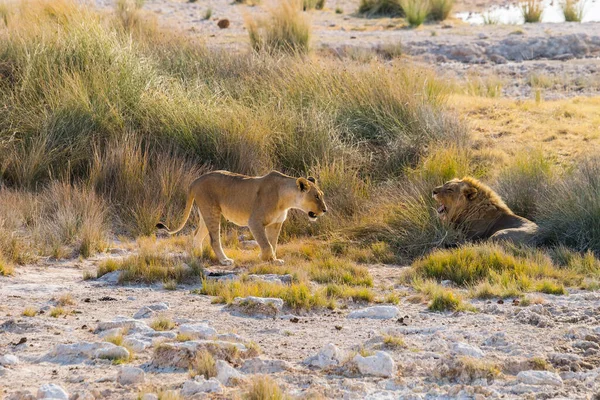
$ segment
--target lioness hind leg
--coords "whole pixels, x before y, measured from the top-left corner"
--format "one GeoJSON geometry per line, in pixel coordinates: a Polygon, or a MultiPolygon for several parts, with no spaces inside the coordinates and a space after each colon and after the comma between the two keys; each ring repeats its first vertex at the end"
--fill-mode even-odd
{"type": "Polygon", "coordinates": [[[220,238],[220,219],[221,215],[220,212],[216,212],[214,216],[204,210],[201,211],[210,239],[211,246],[221,265],[228,266],[233,265],[234,261],[226,256],[222,248],[220,238]]]}
{"type": "Polygon", "coordinates": [[[204,241],[209,232],[203,219],[201,214],[199,212],[200,216],[198,224],[198,225],[194,233],[194,244],[200,248],[202,251],[203,243],[204,241]]]}

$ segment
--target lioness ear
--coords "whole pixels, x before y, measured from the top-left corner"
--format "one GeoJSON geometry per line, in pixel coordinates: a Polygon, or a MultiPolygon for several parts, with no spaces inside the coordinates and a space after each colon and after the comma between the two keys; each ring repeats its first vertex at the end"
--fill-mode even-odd
{"type": "Polygon", "coordinates": [[[462,191],[465,197],[469,200],[474,200],[477,195],[478,191],[476,188],[469,186],[462,188],[462,191]]]}
{"type": "Polygon", "coordinates": [[[301,177],[296,180],[296,183],[299,189],[299,190],[303,192],[308,190],[309,189],[309,185],[308,181],[304,178],[301,177]]]}
{"type": "Polygon", "coordinates": [[[313,183],[314,184],[316,184],[316,179],[312,176],[310,176],[306,179],[309,181],[313,183]]]}

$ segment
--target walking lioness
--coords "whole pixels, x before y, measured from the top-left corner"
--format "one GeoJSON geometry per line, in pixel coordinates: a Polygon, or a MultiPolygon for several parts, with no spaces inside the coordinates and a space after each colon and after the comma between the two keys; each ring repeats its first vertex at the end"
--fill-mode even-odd
{"type": "Polygon", "coordinates": [[[288,212],[291,208],[299,209],[307,213],[310,220],[314,221],[328,211],[324,200],[323,193],[317,186],[315,178],[294,178],[275,171],[260,177],[252,177],[225,171],[213,171],[202,176],[191,184],[184,213],[184,220],[176,230],[170,231],[162,222],[155,225],[159,229],[165,229],[170,235],[181,231],[189,218],[194,201],[196,202],[200,215],[199,225],[195,232],[195,238],[201,245],[208,233],[212,247],[221,265],[232,265],[233,261],[224,254],[220,239],[220,225],[221,215],[238,226],[247,226],[260,246],[262,260],[283,264],[283,260],[276,259],[276,249],[282,223],[286,220],[288,212]]]}

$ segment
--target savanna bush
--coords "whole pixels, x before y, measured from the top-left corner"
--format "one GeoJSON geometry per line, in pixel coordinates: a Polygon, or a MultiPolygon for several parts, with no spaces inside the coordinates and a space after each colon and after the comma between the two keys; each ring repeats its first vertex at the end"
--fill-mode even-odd
{"type": "Polygon", "coordinates": [[[540,150],[530,150],[530,151],[519,153],[513,158],[508,166],[501,170],[496,187],[498,193],[513,212],[528,219],[535,219],[537,209],[540,201],[547,195],[549,190],[554,190],[553,185],[555,177],[554,167],[550,159],[540,150]]]}
{"type": "Polygon", "coordinates": [[[592,250],[596,255],[600,255],[600,158],[592,157],[580,161],[574,171],[566,174],[553,184],[552,188],[545,193],[538,205],[536,213],[536,221],[539,225],[541,238],[548,243],[561,244],[581,252],[592,250]]]}

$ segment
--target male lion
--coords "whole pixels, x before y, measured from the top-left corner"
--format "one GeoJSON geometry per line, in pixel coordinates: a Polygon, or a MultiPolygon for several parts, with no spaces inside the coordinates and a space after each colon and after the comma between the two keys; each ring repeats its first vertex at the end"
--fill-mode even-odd
{"type": "Polygon", "coordinates": [[[155,225],[159,229],[165,229],[171,235],[182,230],[190,215],[195,200],[200,216],[199,225],[195,232],[195,238],[201,245],[208,234],[212,248],[222,265],[232,265],[233,261],[224,254],[220,239],[220,227],[221,215],[238,226],[247,226],[260,246],[262,260],[283,264],[283,260],[275,258],[278,238],[282,224],[286,219],[289,210],[293,208],[304,211],[312,222],[328,211],[324,200],[323,193],[317,186],[315,178],[294,178],[275,171],[260,177],[251,177],[226,171],[215,171],[206,174],[197,179],[191,184],[184,213],[184,220],[176,230],[170,231],[162,222],[155,225]]]}
{"type": "Polygon", "coordinates": [[[494,191],[486,185],[471,177],[466,177],[460,180],[454,179],[433,190],[433,198],[440,204],[437,210],[439,217],[455,228],[462,230],[466,235],[468,239],[473,241],[490,239],[511,241],[515,243],[532,244],[539,228],[534,222],[514,214],[494,191]]]}

